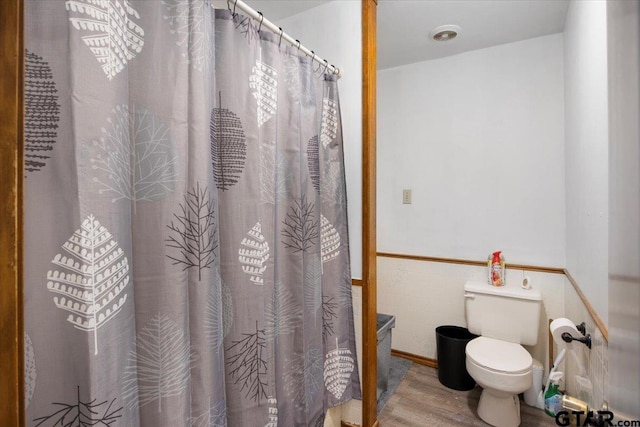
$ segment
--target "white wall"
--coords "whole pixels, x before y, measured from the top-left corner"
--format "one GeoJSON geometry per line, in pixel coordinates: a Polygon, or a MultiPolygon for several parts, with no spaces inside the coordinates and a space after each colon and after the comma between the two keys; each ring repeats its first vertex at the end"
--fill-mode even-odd
{"type": "MultiPolygon", "coordinates": [[[[557,370],[564,372],[563,382],[567,394],[587,402],[590,408],[600,409],[603,403],[607,401],[609,396],[608,385],[609,354],[607,342],[575,289],[568,279],[565,279],[565,289],[563,313],[562,317],[566,317],[576,324],[585,321],[587,333],[591,334],[592,346],[590,350],[584,345],[576,342],[572,343],[564,361],[557,370]]],[[[558,356],[558,345],[554,343],[554,357],[558,356]]],[[[622,414],[616,414],[616,419],[622,414]]]]}
{"type": "Polygon", "coordinates": [[[378,71],[378,251],[386,252],[481,260],[494,250],[503,250],[507,262],[563,267],[565,263],[565,236],[564,133],[562,35],[557,34],[469,52],[454,56],[378,71]],[[413,204],[402,205],[402,189],[413,189],[413,204]]]}
{"type": "Polygon", "coordinates": [[[299,14],[281,20],[275,23],[303,44],[342,70],[342,76],[338,83],[342,118],[347,188],[349,231],[352,278],[362,278],[362,71],[361,4],[359,0],[332,1],[299,14]]]}
{"type": "Polygon", "coordinates": [[[566,215],[566,240],[567,268],[604,322],[608,323],[608,148],[607,52],[606,29],[606,3],[602,1],[571,1],[565,22],[564,41],[565,101],[566,215]]]}

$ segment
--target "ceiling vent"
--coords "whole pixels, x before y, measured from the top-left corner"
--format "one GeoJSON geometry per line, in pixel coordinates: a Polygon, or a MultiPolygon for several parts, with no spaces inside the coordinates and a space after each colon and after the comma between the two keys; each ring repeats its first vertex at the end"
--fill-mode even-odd
{"type": "Polygon", "coordinates": [[[430,36],[433,40],[438,41],[447,41],[452,40],[457,37],[461,30],[460,26],[454,25],[444,25],[435,28],[430,32],[430,36]]]}

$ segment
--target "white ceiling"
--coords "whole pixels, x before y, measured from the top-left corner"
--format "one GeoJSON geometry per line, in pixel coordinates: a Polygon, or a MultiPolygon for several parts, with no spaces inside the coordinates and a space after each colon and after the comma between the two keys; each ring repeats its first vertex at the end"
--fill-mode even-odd
{"type": "MultiPolygon", "coordinates": [[[[377,12],[378,70],[461,53],[467,51],[523,40],[563,31],[569,0],[379,0],[377,12]],[[457,38],[447,42],[437,42],[429,38],[429,34],[435,27],[452,23],[463,28],[457,38]]],[[[266,18],[274,22],[316,7],[331,0],[244,0],[253,8],[263,13],[266,18]]],[[[226,0],[214,0],[215,5],[221,4],[226,8],[226,0]]],[[[337,1],[357,1],[355,0],[333,0],[337,1]]]]}
{"type": "Polygon", "coordinates": [[[562,32],[569,0],[380,0],[377,13],[378,70],[427,60],[550,34],[562,32]],[[429,37],[429,33],[436,27],[450,24],[458,25],[462,30],[455,39],[445,42],[436,42],[429,37]]]}

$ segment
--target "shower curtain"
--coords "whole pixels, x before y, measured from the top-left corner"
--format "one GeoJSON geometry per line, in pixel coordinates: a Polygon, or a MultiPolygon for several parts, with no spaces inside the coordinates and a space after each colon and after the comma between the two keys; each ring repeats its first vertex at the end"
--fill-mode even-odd
{"type": "Polygon", "coordinates": [[[25,141],[25,395],[27,426],[322,426],[327,409],[360,396],[353,323],[342,137],[337,82],[312,61],[243,15],[213,9],[207,0],[26,0],[25,141]]]}

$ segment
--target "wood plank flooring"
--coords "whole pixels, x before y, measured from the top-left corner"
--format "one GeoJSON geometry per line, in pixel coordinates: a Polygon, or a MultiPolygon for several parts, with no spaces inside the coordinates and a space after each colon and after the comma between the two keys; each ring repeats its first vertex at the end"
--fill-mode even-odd
{"type": "MultiPolygon", "coordinates": [[[[473,426],[484,427],[488,425],[478,418],[476,410],[481,392],[481,388],[477,386],[472,391],[460,391],[452,390],[442,385],[437,378],[437,371],[433,368],[420,365],[414,363],[394,393],[390,398],[378,418],[382,427],[404,427],[473,426]]],[[[542,410],[530,407],[521,401],[521,426],[525,427],[550,426],[556,426],[554,418],[546,415],[542,410]]]]}

